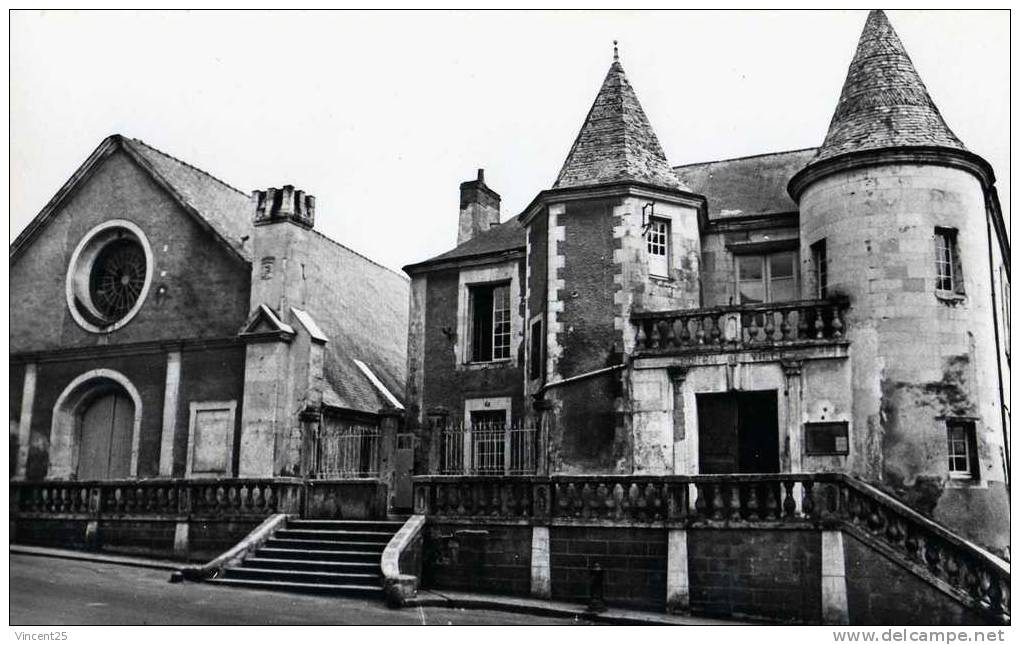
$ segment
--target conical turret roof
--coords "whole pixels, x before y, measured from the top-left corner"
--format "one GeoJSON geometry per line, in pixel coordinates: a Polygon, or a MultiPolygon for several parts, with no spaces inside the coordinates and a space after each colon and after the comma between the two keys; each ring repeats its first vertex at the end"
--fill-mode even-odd
{"type": "Polygon", "coordinates": [[[623,181],[633,181],[674,189],[683,188],[668,161],[614,50],[614,60],[580,131],[552,188],[592,186],[623,181]]]}
{"type": "Polygon", "coordinates": [[[884,12],[874,9],[869,14],[825,139],[814,162],[857,151],[910,146],[930,146],[967,150],[946,124],[884,12]]]}

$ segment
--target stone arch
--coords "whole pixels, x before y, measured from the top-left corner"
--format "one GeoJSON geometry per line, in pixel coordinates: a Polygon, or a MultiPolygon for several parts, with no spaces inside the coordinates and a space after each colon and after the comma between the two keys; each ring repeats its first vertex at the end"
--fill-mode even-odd
{"type": "Polygon", "coordinates": [[[53,407],[47,479],[75,479],[77,475],[81,414],[83,408],[99,395],[113,389],[122,390],[132,401],[134,408],[130,464],[130,477],[138,477],[138,457],[142,412],[142,402],[138,390],[127,377],[117,371],[103,368],[91,370],[78,376],[63,390],[53,407]]]}

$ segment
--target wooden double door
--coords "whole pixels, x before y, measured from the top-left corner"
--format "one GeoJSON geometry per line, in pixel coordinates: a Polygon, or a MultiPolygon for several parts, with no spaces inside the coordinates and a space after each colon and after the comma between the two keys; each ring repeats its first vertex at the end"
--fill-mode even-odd
{"type": "Polygon", "coordinates": [[[777,390],[762,391],[697,394],[699,470],[702,474],[752,473],[779,473],[779,451],[777,390]]]}
{"type": "Polygon", "coordinates": [[[130,477],[131,456],[135,410],[132,400],[123,392],[113,391],[101,395],[91,401],[81,413],[77,473],[77,478],[82,481],[93,480],[122,479],[130,477]]]}

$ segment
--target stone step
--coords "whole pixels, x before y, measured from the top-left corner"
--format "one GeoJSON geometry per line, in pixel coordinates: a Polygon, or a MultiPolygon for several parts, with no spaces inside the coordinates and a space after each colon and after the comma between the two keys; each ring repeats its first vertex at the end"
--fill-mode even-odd
{"type": "Polygon", "coordinates": [[[384,545],[389,542],[394,532],[359,530],[336,530],[314,529],[296,529],[286,528],[276,531],[273,537],[284,540],[293,539],[317,540],[338,542],[345,541],[380,543],[384,545]]]}
{"type": "Polygon", "coordinates": [[[286,561],[300,561],[305,560],[339,562],[380,563],[381,551],[347,551],[319,550],[300,548],[296,549],[288,548],[262,547],[255,553],[256,557],[286,561]]]}
{"type": "Polygon", "coordinates": [[[392,534],[399,530],[404,523],[400,521],[380,520],[329,520],[307,519],[292,519],[287,522],[286,529],[337,530],[380,531],[392,534]]]}
{"type": "Polygon", "coordinates": [[[309,539],[279,538],[275,536],[266,541],[264,546],[268,548],[282,548],[298,550],[350,551],[367,552],[381,555],[387,543],[378,541],[368,542],[348,540],[342,541],[315,539],[309,539]]]}
{"type": "Polygon", "coordinates": [[[224,578],[217,578],[206,581],[211,584],[239,587],[262,589],[294,593],[332,595],[373,596],[381,593],[381,587],[377,585],[351,584],[336,584],[306,583],[286,581],[234,579],[224,578]]]}
{"type": "Polygon", "coordinates": [[[225,569],[221,578],[237,580],[284,581],[290,582],[344,585],[373,585],[381,589],[380,573],[340,573],[320,570],[312,571],[289,569],[267,569],[244,566],[225,569]]]}
{"type": "Polygon", "coordinates": [[[322,571],[336,573],[367,573],[375,575],[381,575],[381,565],[378,560],[371,562],[343,561],[327,561],[311,559],[285,559],[264,557],[256,553],[256,557],[248,557],[240,566],[246,568],[269,569],[313,571],[322,571]]]}

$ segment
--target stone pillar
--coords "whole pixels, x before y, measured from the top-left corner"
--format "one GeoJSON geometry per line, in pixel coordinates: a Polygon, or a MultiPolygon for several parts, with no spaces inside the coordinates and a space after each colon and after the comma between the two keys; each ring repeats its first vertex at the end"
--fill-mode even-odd
{"type": "Polygon", "coordinates": [[[167,353],[166,364],[164,399],[162,415],[162,429],[160,447],[159,476],[169,478],[173,476],[173,453],[178,407],[178,396],[181,372],[181,351],[171,351],[167,353]]]}
{"type": "Polygon", "coordinates": [[[673,447],[673,466],[672,470],[674,474],[686,474],[686,452],[684,448],[686,444],[686,431],[684,415],[684,384],[688,370],[685,366],[670,366],[668,371],[672,392],[672,423],[673,431],[672,435],[673,447]]]}
{"type": "Polygon", "coordinates": [[[531,572],[531,597],[547,599],[551,597],[550,535],[548,526],[533,526],[532,531],[531,572]]]}
{"type": "Polygon", "coordinates": [[[848,625],[849,621],[845,566],[845,555],[842,531],[823,531],[821,537],[822,564],[821,573],[822,623],[830,625],[848,625]]]}
{"type": "Polygon", "coordinates": [[[15,473],[11,473],[16,480],[24,480],[26,476],[31,434],[32,410],[34,403],[36,384],[37,364],[28,362],[25,367],[21,400],[20,416],[18,426],[18,449],[15,473]]]}
{"type": "Polygon", "coordinates": [[[667,595],[666,601],[667,611],[674,613],[688,612],[690,605],[690,597],[688,563],[688,554],[687,533],[686,529],[671,529],[668,534],[667,569],[666,587],[667,595]]]}
{"type": "Polygon", "coordinates": [[[802,422],[802,361],[783,360],[782,365],[786,380],[787,427],[788,467],[789,472],[803,472],[802,460],[803,452],[802,443],[803,439],[802,422]]]}
{"type": "Polygon", "coordinates": [[[173,551],[175,557],[179,559],[187,559],[189,548],[189,538],[190,526],[187,520],[176,522],[175,529],[173,551]]]}
{"type": "Polygon", "coordinates": [[[380,429],[379,446],[379,479],[386,487],[386,499],[387,511],[393,507],[393,499],[396,492],[396,459],[397,437],[400,427],[400,422],[404,411],[394,407],[387,407],[379,411],[379,425],[380,429]]]}
{"type": "Polygon", "coordinates": [[[450,419],[450,413],[446,408],[438,406],[427,410],[426,425],[424,434],[423,451],[424,469],[415,468],[416,474],[422,472],[431,475],[439,474],[440,470],[442,443],[442,433],[448,426],[450,419]]]}
{"type": "Polygon", "coordinates": [[[307,407],[298,415],[301,435],[300,454],[300,470],[305,476],[309,476],[316,471],[316,465],[318,447],[317,440],[322,419],[321,407],[307,407]]]}

